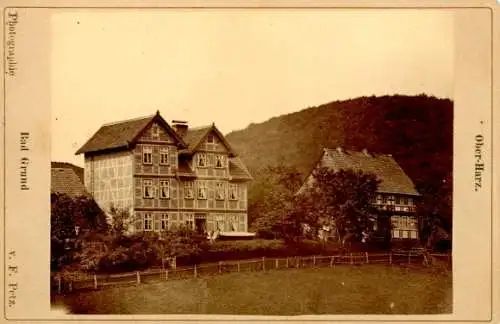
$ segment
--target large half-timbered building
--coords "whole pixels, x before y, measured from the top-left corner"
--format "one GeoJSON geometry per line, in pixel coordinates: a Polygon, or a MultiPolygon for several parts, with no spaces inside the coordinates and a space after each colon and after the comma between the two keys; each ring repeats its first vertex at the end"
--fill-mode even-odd
{"type": "MultiPolygon", "coordinates": [[[[411,180],[391,155],[374,153],[366,150],[360,151],[347,150],[340,147],[335,149],[324,149],[321,157],[315,168],[325,167],[335,171],[352,169],[351,170],[374,174],[380,182],[377,193],[372,203],[380,212],[374,229],[376,236],[383,237],[388,237],[394,240],[419,239],[418,221],[415,204],[419,196],[420,196],[411,180]]],[[[299,191],[305,190],[314,180],[312,171],[299,191]]]]}
{"type": "Polygon", "coordinates": [[[190,129],[185,121],[172,121],[172,127],[157,113],[150,116],[103,125],[75,154],[85,154],[84,180],[86,189],[94,198],[103,210],[109,211],[111,207],[128,210],[135,220],[131,231],[160,231],[183,225],[201,232],[244,232],[248,231],[247,202],[247,184],[252,178],[248,171],[224,137],[214,124],[204,127],[190,129]]]}

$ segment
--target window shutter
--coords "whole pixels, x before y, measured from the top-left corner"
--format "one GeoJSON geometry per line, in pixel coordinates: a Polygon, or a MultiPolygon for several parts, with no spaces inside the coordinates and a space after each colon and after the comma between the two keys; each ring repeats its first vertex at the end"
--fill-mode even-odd
{"type": "Polygon", "coordinates": [[[159,213],[155,213],[154,216],[154,226],[153,230],[156,231],[161,231],[161,219],[162,215],[159,213]]]}

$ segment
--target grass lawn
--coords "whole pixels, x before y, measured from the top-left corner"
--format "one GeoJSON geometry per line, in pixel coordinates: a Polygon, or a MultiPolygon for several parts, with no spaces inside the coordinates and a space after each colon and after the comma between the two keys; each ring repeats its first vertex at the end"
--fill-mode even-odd
{"type": "Polygon", "coordinates": [[[426,268],[407,268],[396,266],[372,265],[357,266],[345,266],[329,268],[281,270],[263,272],[235,273],[203,278],[152,283],[133,286],[110,288],[98,291],[81,292],[57,298],[55,304],[64,303],[73,313],[86,314],[216,314],[263,315],[336,314],[431,314],[452,312],[452,278],[451,271],[426,268]]]}

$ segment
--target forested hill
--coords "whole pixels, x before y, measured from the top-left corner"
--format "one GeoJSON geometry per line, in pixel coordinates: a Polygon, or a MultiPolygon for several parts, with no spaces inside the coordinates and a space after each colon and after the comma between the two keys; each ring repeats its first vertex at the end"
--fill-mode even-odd
{"type": "Polygon", "coordinates": [[[393,95],[395,96],[363,97],[342,101],[336,101],[297,112],[272,118],[264,123],[252,124],[245,129],[228,133],[227,138],[258,182],[264,167],[281,163],[296,167],[305,177],[318,160],[323,148],[334,148],[338,146],[359,150],[366,148],[370,151],[391,154],[418,186],[424,185],[429,182],[435,182],[451,176],[453,148],[453,102],[448,99],[440,99],[425,95],[411,96],[393,95]]]}

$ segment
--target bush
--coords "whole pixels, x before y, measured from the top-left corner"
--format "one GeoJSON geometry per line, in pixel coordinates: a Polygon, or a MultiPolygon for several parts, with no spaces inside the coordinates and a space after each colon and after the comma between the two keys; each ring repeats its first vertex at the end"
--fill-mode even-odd
{"type": "Polygon", "coordinates": [[[338,253],[338,246],[334,244],[326,244],[311,240],[306,240],[300,243],[292,245],[286,244],[281,240],[271,240],[258,239],[254,240],[224,241],[219,241],[205,247],[197,260],[198,263],[215,262],[229,260],[248,259],[266,257],[288,257],[300,255],[326,255],[338,253]]]}

